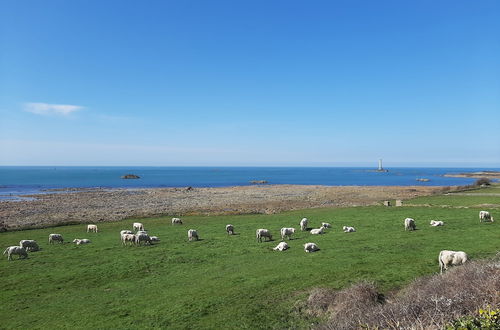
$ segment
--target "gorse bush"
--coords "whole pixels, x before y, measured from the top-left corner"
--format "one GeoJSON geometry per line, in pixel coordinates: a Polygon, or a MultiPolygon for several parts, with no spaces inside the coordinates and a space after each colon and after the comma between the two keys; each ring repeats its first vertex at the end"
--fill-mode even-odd
{"type": "Polygon", "coordinates": [[[460,330],[477,329],[500,329],[500,309],[492,309],[491,306],[488,306],[484,309],[479,309],[477,315],[473,316],[465,316],[451,322],[446,326],[445,330],[452,330],[456,329],[460,330]]]}

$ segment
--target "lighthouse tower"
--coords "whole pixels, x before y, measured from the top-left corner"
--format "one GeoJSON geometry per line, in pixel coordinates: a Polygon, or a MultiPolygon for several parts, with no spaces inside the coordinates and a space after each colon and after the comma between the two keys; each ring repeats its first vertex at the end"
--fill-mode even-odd
{"type": "Polygon", "coordinates": [[[388,170],[384,169],[382,165],[382,159],[379,159],[378,165],[378,169],[375,171],[380,172],[388,172],[388,170]]]}

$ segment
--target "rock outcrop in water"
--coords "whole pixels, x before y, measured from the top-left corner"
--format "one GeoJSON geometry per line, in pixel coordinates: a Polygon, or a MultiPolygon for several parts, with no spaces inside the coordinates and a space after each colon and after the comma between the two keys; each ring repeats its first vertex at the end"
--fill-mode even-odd
{"type": "Polygon", "coordinates": [[[122,176],[121,175],[121,179],[139,179],[141,178],[137,175],[133,174],[127,174],[122,176]]]}

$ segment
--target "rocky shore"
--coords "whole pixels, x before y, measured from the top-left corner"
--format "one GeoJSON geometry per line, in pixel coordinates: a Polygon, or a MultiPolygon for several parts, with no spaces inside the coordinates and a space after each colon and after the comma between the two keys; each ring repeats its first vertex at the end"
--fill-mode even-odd
{"type": "Polygon", "coordinates": [[[166,188],[144,189],[95,189],[69,190],[64,192],[30,195],[34,200],[20,201],[0,201],[0,231],[43,227],[76,223],[90,223],[119,220],[132,217],[144,217],[164,215],[177,216],[196,214],[240,214],[259,213],[270,214],[288,210],[323,207],[339,207],[372,205],[388,199],[406,199],[442,191],[443,187],[399,186],[314,186],[292,185],[260,185],[217,188],[166,188]]]}
{"type": "Polygon", "coordinates": [[[451,173],[443,175],[445,177],[449,177],[468,178],[476,178],[480,179],[481,178],[496,179],[500,179],[500,171],[482,171],[478,172],[457,173],[454,173],[456,174],[451,173]]]}

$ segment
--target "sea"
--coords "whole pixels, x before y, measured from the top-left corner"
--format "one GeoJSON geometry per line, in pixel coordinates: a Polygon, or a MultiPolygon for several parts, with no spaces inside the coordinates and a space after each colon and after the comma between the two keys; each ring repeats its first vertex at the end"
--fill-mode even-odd
{"type": "Polygon", "coordinates": [[[58,192],[67,188],[143,188],[166,187],[219,187],[251,185],[254,180],[263,180],[270,184],[284,184],[342,186],[354,185],[365,186],[442,186],[465,185],[473,183],[476,179],[468,178],[458,178],[444,177],[443,174],[481,171],[485,168],[411,168],[407,167],[389,168],[387,172],[377,172],[373,168],[351,167],[60,167],[38,166],[34,167],[16,166],[0,166],[0,200],[18,200],[29,199],[21,196],[26,195],[58,192]],[[140,179],[122,179],[121,177],[127,174],[139,175],[140,179]],[[425,183],[416,179],[429,179],[425,183]]]}

